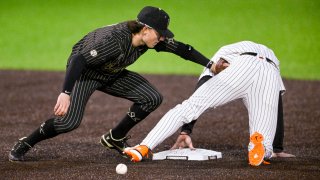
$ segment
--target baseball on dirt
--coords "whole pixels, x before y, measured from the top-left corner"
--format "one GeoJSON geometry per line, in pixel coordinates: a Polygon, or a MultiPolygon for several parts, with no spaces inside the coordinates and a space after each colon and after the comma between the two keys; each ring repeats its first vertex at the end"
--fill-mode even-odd
{"type": "Polygon", "coordinates": [[[121,163],[117,165],[116,169],[116,173],[119,174],[126,174],[127,172],[127,166],[124,164],[121,163]]]}

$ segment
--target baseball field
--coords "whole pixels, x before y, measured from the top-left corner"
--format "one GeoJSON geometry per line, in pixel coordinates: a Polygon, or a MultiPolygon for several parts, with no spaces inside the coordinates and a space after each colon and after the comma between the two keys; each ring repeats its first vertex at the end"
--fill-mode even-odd
{"type": "MultiPolygon", "coordinates": [[[[197,0],[130,1],[86,0],[82,1],[68,0],[28,1],[12,0],[0,2],[0,126],[0,179],[220,179],[319,179],[320,175],[320,92],[320,61],[316,58],[320,56],[320,23],[319,0],[272,0],[268,1],[256,0],[197,0]],[[273,158],[271,164],[254,167],[248,166],[247,153],[247,146],[249,139],[247,110],[239,100],[219,108],[208,111],[200,117],[192,135],[195,147],[214,150],[222,152],[222,159],[206,161],[191,161],[175,160],[155,161],[147,160],[140,163],[133,163],[119,156],[116,152],[107,150],[99,144],[100,136],[116,125],[130,106],[131,102],[98,92],[94,93],[87,105],[84,118],[79,128],[74,131],[37,144],[26,156],[26,162],[14,163],[8,161],[8,153],[18,138],[29,134],[44,121],[53,115],[53,108],[59,95],[64,78],[66,61],[74,44],[87,33],[96,28],[135,18],[140,9],[147,5],[160,6],[171,15],[170,28],[175,34],[177,40],[190,44],[210,58],[221,46],[242,40],[250,40],[267,45],[274,50],[281,63],[281,71],[287,91],[283,99],[284,103],[285,133],[284,145],[285,151],[296,155],[296,158],[273,158]],[[124,175],[116,175],[115,168],[120,162],[128,165],[128,173],[124,175]]],[[[129,133],[132,137],[128,144],[135,145],[141,141],[167,111],[191,95],[195,86],[202,67],[183,60],[171,54],[160,53],[150,50],[133,65],[128,68],[142,74],[165,96],[162,105],[129,133]]],[[[170,149],[177,137],[176,133],[156,148],[154,152],[170,149]]]]}

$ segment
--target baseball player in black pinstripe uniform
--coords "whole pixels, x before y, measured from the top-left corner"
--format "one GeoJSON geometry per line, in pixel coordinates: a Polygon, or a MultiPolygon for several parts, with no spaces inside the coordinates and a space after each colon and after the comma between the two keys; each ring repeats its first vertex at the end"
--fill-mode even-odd
{"type": "Polygon", "coordinates": [[[94,91],[98,90],[111,95],[127,99],[133,102],[127,113],[117,126],[101,137],[101,143],[108,148],[122,152],[126,146],[127,134],[131,128],[144,119],[162,103],[162,95],[147,80],[137,73],[127,70],[126,67],[133,63],[149,49],[154,49],[158,52],[163,51],[170,52],[201,65],[211,68],[211,62],[191,46],[177,41],[173,39],[173,34],[168,28],[170,19],[168,14],[164,10],[155,7],[147,6],[140,11],[136,20],[121,23],[100,28],[89,33],[73,46],[72,52],[68,60],[66,74],[62,92],[58,97],[54,110],[56,117],[48,119],[38,128],[28,136],[20,139],[13,147],[9,154],[9,161],[23,161],[25,153],[40,141],[54,137],[60,134],[69,132],[75,129],[80,125],[84,112],[86,104],[94,91]]]}

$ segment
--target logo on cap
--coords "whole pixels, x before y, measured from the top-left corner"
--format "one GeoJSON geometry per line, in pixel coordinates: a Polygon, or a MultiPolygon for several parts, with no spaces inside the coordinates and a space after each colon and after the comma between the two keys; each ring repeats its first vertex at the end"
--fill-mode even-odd
{"type": "Polygon", "coordinates": [[[96,50],[92,50],[91,49],[90,54],[92,57],[96,57],[97,55],[97,51],[96,50]]]}

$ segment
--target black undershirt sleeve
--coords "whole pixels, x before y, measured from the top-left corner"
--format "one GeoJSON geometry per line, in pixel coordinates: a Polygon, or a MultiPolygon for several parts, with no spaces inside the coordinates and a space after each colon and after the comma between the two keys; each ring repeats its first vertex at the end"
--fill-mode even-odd
{"type": "Polygon", "coordinates": [[[189,60],[196,63],[203,65],[203,66],[207,66],[209,64],[210,60],[204,56],[198,51],[191,46],[190,45],[186,45],[181,43],[179,43],[179,45],[177,49],[177,52],[179,56],[187,60],[189,60]]]}
{"type": "Polygon", "coordinates": [[[75,82],[78,80],[81,75],[81,74],[86,68],[86,62],[84,58],[81,54],[77,54],[77,55],[72,56],[70,61],[67,67],[65,78],[62,91],[64,93],[70,95],[74,86],[75,82]]]}
{"type": "Polygon", "coordinates": [[[212,64],[212,61],[211,61],[190,45],[177,41],[173,39],[171,39],[169,40],[163,41],[158,43],[154,48],[155,50],[159,52],[160,51],[170,52],[175,54],[183,58],[184,59],[189,60],[196,63],[211,69],[212,64]]]}

